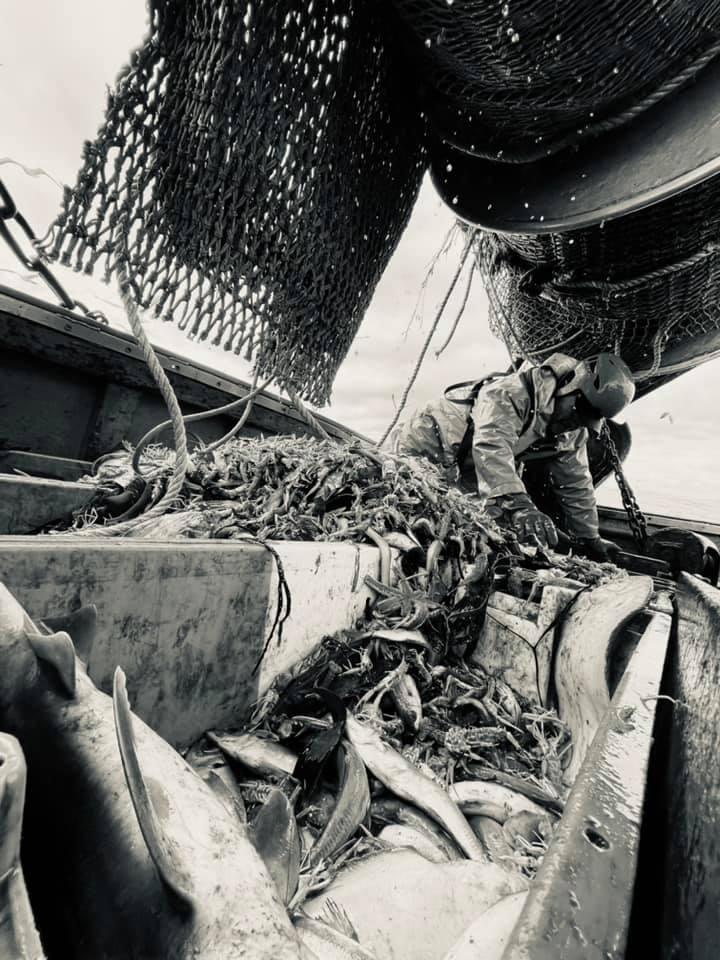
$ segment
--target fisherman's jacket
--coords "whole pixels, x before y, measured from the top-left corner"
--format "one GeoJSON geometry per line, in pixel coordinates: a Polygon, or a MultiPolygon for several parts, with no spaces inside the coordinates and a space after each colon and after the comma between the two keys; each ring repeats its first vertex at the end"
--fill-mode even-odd
{"type": "Polygon", "coordinates": [[[523,462],[532,459],[546,459],[553,490],[563,509],[568,532],[576,537],[595,538],[599,535],[597,508],[586,450],[587,432],[584,427],[553,437],[547,431],[554,409],[558,367],[563,361],[575,362],[561,355],[554,355],[543,368],[524,365],[519,372],[503,376],[481,387],[474,402],[471,386],[432,402],[395,428],[387,443],[397,453],[424,456],[445,469],[447,478],[469,491],[477,491],[482,501],[509,494],[527,492],[521,478],[523,462]],[[462,442],[470,425],[472,430],[472,443],[462,442]],[[468,456],[457,460],[466,447],[468,456]]]}

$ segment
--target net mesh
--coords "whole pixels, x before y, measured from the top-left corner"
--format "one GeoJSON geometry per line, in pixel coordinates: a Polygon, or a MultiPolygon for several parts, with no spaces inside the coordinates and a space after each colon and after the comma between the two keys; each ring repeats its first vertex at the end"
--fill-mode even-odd
{"type": "Polygon", "coordinates": [[[604,350],[618,352],[635,371],[648,378],[658,372],[664,351],[720,329],[720,177],[715,177],[679,195],[622,218],[580,230],[544,235],[501,235],[490,232],[479,233],[475,251],[491,304],[491,326],[514,353],[538,361],[558,349],[577,357],[590,357],[604,350]]]}
{"type": "Polygon", "coordinates": [[[393,0],[405,26],[409,51],[420,68],[431,120],[449,141],[476,155],[521,162],[546,155],[628,118],[687,81],[720,51],[720,0],[393,0]]]}
{"type": "Polygon", "coordinates": [[[104,123],[94,141],[86,144],[83,165],[74,188],[66,190],[63,207],[44,245],[47,256],[88,274],[99,263],[107,281],[124,264],[140,306],[176,323],[189,334],[255,360],[260,377],[274,376],[313,404],[326,404],[336,370],[348,350],[377,283],[410,215],[426,164],[423,121],[387,43],[388,23],[375,4],[356,0],[154,0],[149,37],[135,53],[110,94],[104,123]]]}

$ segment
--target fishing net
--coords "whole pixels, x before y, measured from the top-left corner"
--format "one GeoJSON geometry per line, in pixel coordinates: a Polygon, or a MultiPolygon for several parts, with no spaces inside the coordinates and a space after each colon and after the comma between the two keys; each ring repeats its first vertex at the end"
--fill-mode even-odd
{"type": "Polygon", "coordinates": [[[688,81],[720,51],[720,1],[711,0],[547,0],[394,0],[394,5],[407,28],[407,45],[419,68],[431,122],[444,138],[471,153],[507,162],[537,159],[600,132],[617,127],[688,81]]]}
{"type": "Polygon", "coordinates": [[[355,0],[252,0],[155,0],[148,39],[133,56],[109,96],[105,119],[96,139],[85,146],[83,166],[43,247],[49,257],[88,273],[99,263],[107,281],[123,266],[133,282],[137,302],[187,332],[255,360],[261,377],[273,375],[313,404],[327,403],[332,381],[410,214],[425,166],[423,123],[402,73],[394,68],[386,38],[387,24],[374,4],[355,0]]]}
{"type": "MultiPolygon", "coordinates": [[[[584,358],[605,350],[619,352],[640,378],[651,379],[660,369],[664,352],[701,336],[720,331],[720,177],[715,177],[681,194],[627,216],[584,229],[544,235],[501,235],[489,232],[479,234],[475,253],[489,293],[492,327],[513,352],[538,361],[557,350],[584,358]]],[[[687,365],[703,360],[700,351],[687,365]]]]}

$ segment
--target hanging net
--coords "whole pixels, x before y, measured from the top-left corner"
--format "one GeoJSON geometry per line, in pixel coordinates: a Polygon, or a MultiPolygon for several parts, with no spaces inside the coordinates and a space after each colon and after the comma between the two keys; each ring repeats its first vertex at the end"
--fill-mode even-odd
{"type": "Polygon", "coordinates": [[[538,159],[627,122],[643,110],[688,82],[720,52],[720,0],[394,0],[394,5],[405,27],[407,48],[416,65],[431,123],[441,137],[472,154],[508,162],[523,162],[538,159]]]}
{"type": "Polygon", "coordinates": [[[640,211],[596,226],[560,234],[534,235],[503,235],[479,232],[475,254],[489,294],[493,331],[503,338],[512,352],[537,361],[557,350],[579,357],[589,357],[605,350],[618,352],[642,379],[657,375],[665,352],[710,333],[718,336],[707,341],[720,348],[720,177],[716,176],[692,189],[640,211]]]}
{"type": "Polygon", "coordinates": [[[388,50],[388,27],[375,4],[358,0],[154,0],[149,37],[133,57],[109,97],[104,123],[95,141],[86,144],[82,169],[44,246],[47,256],[88,274],[99,264],[107,281],[124,266],[140,306],[178,324],[187,333],[253,359],[261,379],[275,374],[277,381],[318,406],[328,401],[333,378],[351,343],[376,286],[411,212],[425,167],[423,122],[403,72],[388,50]]]}

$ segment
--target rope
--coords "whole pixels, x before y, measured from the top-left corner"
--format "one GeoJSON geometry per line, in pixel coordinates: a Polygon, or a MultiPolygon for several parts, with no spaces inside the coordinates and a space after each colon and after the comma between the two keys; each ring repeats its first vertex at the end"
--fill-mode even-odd
{"type": "Polygon", "coordinates": [[[286,386],[285,389],[301,418],[321,439],[331,441],[331,437],[318,420],[304,404],[296,393],[290,388],[286,386]]]}
{"type": "MultiPolygon", "coordinates": [[[[240,400],[246,404],[245,409],[233,427],[222,437],[208,445],[203,445],[203,452],[207,453],[212,451],[224,444],[237,434],[244,426],[248,419],[253,406],[254,398],[258,392],[262,390],[270,383],[270,378],[257,390],[257,382],[259,374],[257,368],[254,373],[250,392],[240,400]]],[[[213,415],[217,414],[219,407],[214,410],[210,411],[213,415]]]]}
{"type": "Polygon", "coordinates": [[[446,306],[453,292],[473,244],[476,231],[470,230],[459,264],[448,289],[435,317],[429,333],[424,343],[408,383],[403,393],[401,401],[391,422],[377,445],[381,447],[398,421],[416,380],[432,339],[435,333],[446,306]]]}
{"type": "Polygon", "coordinates": [[[682,318],[682,314],[674,318],[670,318],[667,322],[659,327],[653,340],[653,362],[649,372],[649,376],[655,376],[661,368],[662,362],[663,344],[668,339],[670,331],[682,318]]]}
{"type": "Polygon", "coordinates": [[[521,150],[515,150],[511,153],[507,150],[491,152],[475,149],[472,155],[483,158],[513,164],[525,164],[542,159],[573,145],[578,145],[590,139],[612,131],[625,125],[683,86],[698,74],[720,54],[720,41],[717,41],[703,54],[677,75],[666,82],[645,98],[616,115],[586,126],[573,132],[549,141],[538,142],[537,146],[521,150]]]}
{"type": "Polygon", "coordinates": [[[441,355],[453,339],[460,321],[462,317],[469,298],[475,269],[475,264],[471,261],[470,269],[464,294],[459,310],[446,340],[440,348],[435,352],[436,360],[441,355]]]}
{"type": "MultiPolygon", "coordinates": [[[[174,391],[145,332],[124,265],[118,265],[119,292],[133,333],[154,380],[159,389],[169,411],[173,430],[175,449],[175,462],[172,475],[162,498],[142,516],[143,521],[165,514],[169,506],[175,502],[181,492],[189,465],[187,446],[187,439],[183,417],[174,391]]],[[[119,536],[129,529],[137,529],[136,519],[115,523],[111,521],[102,526],[94,525],[78,530],[75,535],[106,536],[119,536]]]]}
{"type": "Polygon", "coordinates": [[[571,274],[559,275],[555,280],[543,285],[542,291],[553,294],[581,291],[587,289],[597,290],[610,298],[620,292],[644,287],[656,280],[662,280],[699,264],[718,253],[720,245],[716,240],[711,240],[698,250],[684,258],[639,275],[615,281],[593,280],[575,280],[571,274]]]}
{"type": "MultiPolygon", "coordinates": [[[[242,416],[225,437],[213,442],[206,450],[211,450],[238,432],[246,421],[250,411],[252,400],[268,386],[274,380],[274,375],[264,381],[259,387],[254,386],[258,377],[255,375],[250,392],[243,397],[219,407],[182,417],[182,422],[186,424],[232,412],[246,404],[249,405],[242,416]]],[[[136,474],[142,475],[139,466],[140,457],[146,446],[158,435],[174,422],[170,419],[158,424],[145,434],[137,444],[133,455],[132,466],[136,474]]]]}

